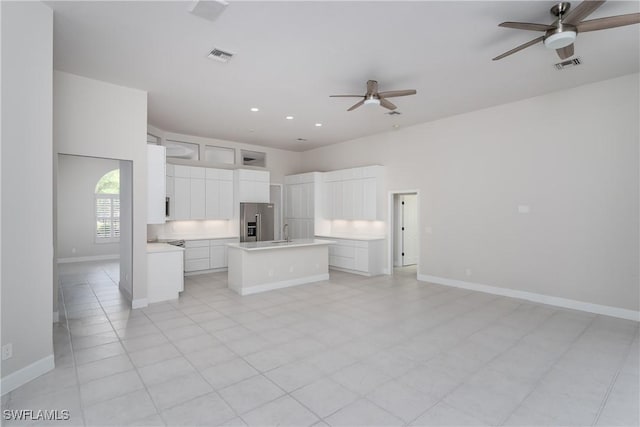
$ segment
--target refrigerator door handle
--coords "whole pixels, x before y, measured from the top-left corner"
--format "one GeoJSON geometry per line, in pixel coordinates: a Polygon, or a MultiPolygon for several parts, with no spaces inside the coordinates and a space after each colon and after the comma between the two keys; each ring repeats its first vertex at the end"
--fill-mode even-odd
{"type": "Polygon", "coordinates": [[[256,219],[256,227],[257,241],[262,241],[261,219],[261,215],[258,213],[255,215],[256,219]]]}

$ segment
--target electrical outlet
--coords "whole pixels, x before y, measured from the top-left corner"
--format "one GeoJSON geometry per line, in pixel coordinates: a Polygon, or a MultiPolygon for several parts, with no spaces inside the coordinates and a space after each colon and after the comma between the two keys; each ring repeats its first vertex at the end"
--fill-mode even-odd
{"type": "Polygon", "coordinates": [[[9,343],[2,346],[2,360],[6,360],[12,357],[13,354],[12,343],[9,343]]]}

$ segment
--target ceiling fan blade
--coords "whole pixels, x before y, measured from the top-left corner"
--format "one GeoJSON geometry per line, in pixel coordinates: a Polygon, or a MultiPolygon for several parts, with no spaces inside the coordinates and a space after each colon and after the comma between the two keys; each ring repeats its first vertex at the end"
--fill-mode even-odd
{"type": "Polygon", "coordinates": [[[378,82],[374,80],[368,80],[367,83],[367,95],[376,94],[378,91],[378,82]]]}
{"type": "Polygon", "coordinates": [[[346,111],[351,111],[363,105],[365,100],[363,98],[362,100],[355,104],[346,111]]]}
{"type": "Polygon", "coordinates": [[[577,26],[578,33],[585,32],[594,31],[618,27],[640,23],[640,13],[635,13],[623,15],[613,16],[580,22],[577,26]]]}
{"type": "Polygon", "coordinates": [[[570,10],[568,14],[563,18],[563,23],[568,24],[576,25],[601,6],[606,1],[600,1],[586,0],[581,3],[574,9],[570,10]]]}
{"type": "Polygon", "coordinates": [[[387,91],[381,92],[378,94],[380,98],[384,97],[385,98],[396,97],[403,96],[414,95],[418,92],[415,90],[398,90],[394,91],[387,91]]]}
{"type": "Polygon", "coordinates": [[[561,60],[562,59],[567,59],[574,55],[574,45],[573,43],[563,48],[556,49],[556,51],[561,60]]]}
{"type": "Polygon", "coordinates": [[[330,97],[363,97],[363,95],[330,95],[330,97]]]}
{"type": "Polygon", "coordinates": [[[394,110],[398,107],[386,99],[382,98],[379,98],[381,106],[390,110],[394,110]]]}
{"type": "Polygon", "coordinates": [[[524,49],[542,41],[543,41],[544,36],[541,36],[521,45],[502,54],[492,59],[495,61],[495,60],[499,60],[505,57],[524,49]]]}
{"type": "Polygon", "coordinates": [[[543,32],[554,29],[555,27],[551,25],[540,24],[534,23],[512,22],[504,22],[498,25],[498,26],[507,28],[511,28],[524,30],[539,31],[543,31],[543,32]]]}

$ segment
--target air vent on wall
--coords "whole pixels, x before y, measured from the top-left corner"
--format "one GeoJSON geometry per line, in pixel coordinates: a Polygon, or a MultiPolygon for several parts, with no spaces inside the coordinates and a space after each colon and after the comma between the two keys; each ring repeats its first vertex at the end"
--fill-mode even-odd
{"type": "Polygon", "coordinates": [[[558,70],[562,70],[568,68],[574,67],[582,64],[580,57],[577,57],[572,59],[564,61],[554,64],[555,68],[558,70]]]}
{"type": "Polygon", "coordinates": [[[227,62],[232,58],[234,54],[229,52],[215,48],[209,53],[208,58],[216,60],[222,62],[226,63],[227,62]]]}

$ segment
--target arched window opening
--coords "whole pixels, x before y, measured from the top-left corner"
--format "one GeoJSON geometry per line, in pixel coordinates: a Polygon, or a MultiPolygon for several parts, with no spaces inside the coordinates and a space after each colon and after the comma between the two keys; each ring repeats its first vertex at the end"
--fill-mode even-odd
{"type": "Polygon", "coordinates": [[[119,196],[120,182],[119,169],[115,169],[102,176],[96,185],[95,190],[96,238],[96,243],[110,243],[119,241],[120,233],[120,203],[119,196]]]}

